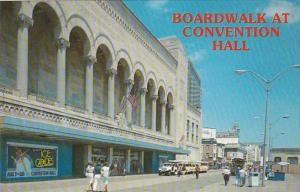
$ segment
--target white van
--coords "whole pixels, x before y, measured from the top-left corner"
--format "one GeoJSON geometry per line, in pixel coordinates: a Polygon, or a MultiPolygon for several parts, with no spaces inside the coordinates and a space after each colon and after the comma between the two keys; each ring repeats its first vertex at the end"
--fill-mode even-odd
{"type": "Polygon", "coordinates": [[[208,166],[209,168],[208,163],[209,162],[205,162],[203,160],[200,164],[200,172],[205,172],[205,174],[208,170],[208,166]]]}
{"type": "Polygon", "coordinates": [[[164,163],[163,166],[161,166],[158,170],[158,175],[173,175],[177,174],[177,168],[175,163],[171,162],[166,162],[168,163],[164,163]]]}

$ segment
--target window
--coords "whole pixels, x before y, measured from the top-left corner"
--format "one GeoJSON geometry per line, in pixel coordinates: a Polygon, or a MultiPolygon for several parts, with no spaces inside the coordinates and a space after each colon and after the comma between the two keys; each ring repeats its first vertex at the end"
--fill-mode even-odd
{"type": "Polygon", "coordinates": [[[186,133],[186,140],[189,141],[189,130],[190,132],[189,127],[189,120],[187,120],[187,124],[186,133]]]}
{"type": "Polygon", "coordinates": [[[293,164],[298,164],[298,157],[288,157],[287,160],[288,163],[293,164]]]}
{"type": "Polygon", "coordinates": [[[199,144],[199,128],[197,124],[196,127],[196,144],[199,144]]]}
{"type": "Polygon", "coordinates": [[[194,123],[192,123],[192,134],[191,132],[192,136],[191,142],[194,142],[194,123]]]}
{"type": "Polygon", "coordinates": [[[275,157],[274,160],[275,163],[277,163],[281,162],[281,157],[275,157]]]}

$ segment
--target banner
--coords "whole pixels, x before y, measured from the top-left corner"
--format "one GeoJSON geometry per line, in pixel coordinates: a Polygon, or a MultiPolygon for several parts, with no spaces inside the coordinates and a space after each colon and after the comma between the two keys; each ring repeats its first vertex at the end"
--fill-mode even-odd
{"type": "Polygon", "coordinates": [[[30,144],[19,143],[7,142],[7,168],[6,177],[9,178],[32,177],[55,176],[57,176],[57,146],[40,145],[30,144]]]}

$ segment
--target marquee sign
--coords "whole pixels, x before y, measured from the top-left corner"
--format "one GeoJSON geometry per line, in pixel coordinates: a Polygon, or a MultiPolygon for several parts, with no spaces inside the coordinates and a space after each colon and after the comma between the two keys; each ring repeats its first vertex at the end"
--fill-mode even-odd
{"type": "Polygon", "coordinates": [[[9,178],[32,177],[55,176],[57,176],[57,146],[40,145],[20,143],[8,142],[7,145],[7,166],[6,177],[9,178]]]}

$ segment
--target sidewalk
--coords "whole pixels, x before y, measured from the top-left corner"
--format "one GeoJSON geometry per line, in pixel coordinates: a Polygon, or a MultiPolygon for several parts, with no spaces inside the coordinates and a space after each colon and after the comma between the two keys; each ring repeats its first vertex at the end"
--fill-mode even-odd
{"type": "MultiPolygon", "coordinates": [[[[88,180],[84,178],[82,179],[70,179],[62,180],[42,181],[30,182],[8,183],[4,183],[0,184],[0,191],[3,192],[42,192],[84,192],[87,188],[88,180]]],[[[159,176],[156,174],[148,174],[146,175],[141,175],[119,176],[115,176],[110,178],[109,185],[109,191],[118,191],[126,189],[130,189],[134,187],[143,187],[160,184],[166,183],[170,183],[178,181],[182,181],[192,179],[194,179],[195,175],[185,175],[180,177],[174,176],[159,176]]],[[[205,178],[205,176],[212,175],[216,174],[216,171],[209,171],[208,173],[204,173],[199,176],[205,178]]]]}
{"type": "MultiPolygon", "coordinates": [[[[291,175],[292,174],[286,174],[286,176],[285,181],[266,181],[265,186],[266,187],[248,187],[246,182],[246,187],[238,187],[234,185],[234,176],[230,177],[230,180],[228,186],[224,186],[224,182],[217,182],[213,184],[207,186],[202,189],[201,188],[201,192],[253,192],[298,192],[300,188],[300,176],[299,174],[295,174],[291,175]]],[[[199,192],[199,190],[195,190],[197,191],[189,191],[192,192],[199,192]]]]}

